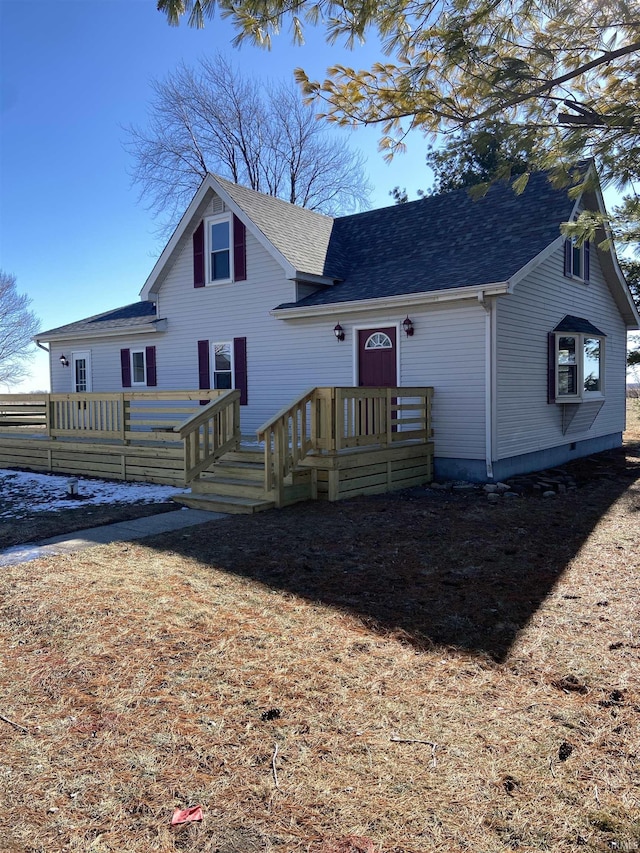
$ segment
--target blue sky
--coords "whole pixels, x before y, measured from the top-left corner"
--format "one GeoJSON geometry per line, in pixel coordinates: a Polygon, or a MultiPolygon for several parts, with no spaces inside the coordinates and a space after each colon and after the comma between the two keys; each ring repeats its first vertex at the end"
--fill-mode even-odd
{"type": "MultiPolygon", "coordinates": [[[[363,68],[383,55],[373,42],[351,52],[326,44],[320,33],[308,33],[306,46],[294,48],[288,35],[281,36],[270,52],[244,45],[240,50],[232,48],[233,29],[227,22],[217,19],[202,30],[169,27],[152,0],[0,0],[0,268],[16,276],[20,292],[28,293],[43,328],[50,328],[134,301],[162,248],[151,216],[140,203],[128,175],[132,162],[122,146],[126,124],[144,125],[151,94],[150,81],[169,75],[183,60],[189,65],[220,51],[248,74],[278,80],[291,79],[294,67],[302,66],[312,77],[320,77],[328,65],[340,61],[363,68]]],[[[388,193],[395,185],[406,186],[411,195],[430,181],[423,161],[427,143],[415,137],[408,152],[387,165],[377,150],[376,130],[339,131],[353,148],[360,149],[367,159],[373,208],[393,203],[388,193]]],[[[31,376],[17,391],[48,389],[47,356],[38,350],[31,376]]]]}

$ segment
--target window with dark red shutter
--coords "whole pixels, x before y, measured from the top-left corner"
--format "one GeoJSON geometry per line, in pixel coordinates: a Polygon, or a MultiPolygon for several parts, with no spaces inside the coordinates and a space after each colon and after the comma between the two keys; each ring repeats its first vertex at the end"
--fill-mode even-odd
{"type": "Polygon", "coordinates": [[[209,340],[201,340],[197,342],[198,358],[198,363],[199,385],[200,389],[210,389],[210,367],[209,344],[209,340]]]}
{"type": "Polygon", "coordinates": [[[234,281],[242,281],[246,280],[246,229],[244,224],[234,213],[233,220],[234,261],[234,281]]]}
{"type": "Polygon", "coordinates": [[[205,287],[205,240],[204,223],[202,220],[193,235],[193,258],[194,288],[205,287]]]}
{"type": "Polygon", "coordinates": [[[120,349],[121,366],[122,388],[131,388],[131,374],[130,351],[127,347],[127,349],[120,349]]]}
{"type": "Polygon", "coordinates": [[[233,339],[234,353],[234,387],[240,391],[240,405],[247,405],[248,401],[247,351],[246,337],[241,337],[233,339]]]}
{"type": "Polygon", "coordinates": [[[148,387],[157,387],[156,355],[156,350],[155,346],[149,346],[145,348],[146,370],[146,383],[148,387]]]}

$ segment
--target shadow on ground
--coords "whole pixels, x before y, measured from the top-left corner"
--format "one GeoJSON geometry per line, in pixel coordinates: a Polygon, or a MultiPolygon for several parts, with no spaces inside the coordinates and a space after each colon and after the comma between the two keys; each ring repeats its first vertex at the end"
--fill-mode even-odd
{"type": "MultiPolygon", "coordinates": [[[[546,500],[532,496],[490,505],[483,493],[460,494],[423,489],[335,503],[310,503],[248,517],[234,517],[145,541],[150,547],[173,551],[221,570],[255,580],[270,587],[354,613],[372,630],[399,635],[405,641],[422,648],[443,644],[503,661],[520,630],[526,625],[604,515],[622,497],[628,510],[637,510],[640,494],[632,487],[640,475],[640,446],[628,446],[625,451],[615,451],[567,466],[578,482],[577,491],[546,500]]],[[[631,538],[616,545],[633,551],[637,545],[631,538]]]]}

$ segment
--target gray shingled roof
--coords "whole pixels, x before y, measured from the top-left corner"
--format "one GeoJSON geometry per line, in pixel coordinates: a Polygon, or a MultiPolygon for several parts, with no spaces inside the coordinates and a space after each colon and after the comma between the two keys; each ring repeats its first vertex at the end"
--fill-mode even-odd
{"type": "Polygon", "coordinates": [[[60,335],[75,334],[79,337],[95,335],[105,331],[114,331],[119,330],[128,331],[148,325],[152,325],[157,321],[155,303],[151,301],[139,301],[128,305],[65,325],[38,333],[35,337],[40,340],[50,340],[60,335]]]}
{"type": "Polygon", "coordinates": [[[334,221],[331,217],[293,205],[275,197],[262,194],[243,186],[235,184],[216,175],[215,179],[268,239],[292,265],[297,271],[320,276],[324,275],[326,255],[334,221]]]}
{"type": "MultiPolygon", "coordinates": [[[[560,236],[560,224],[570,218],[574,205],[566,190],[553,189],[543,172],[532,176],[524,193],[517,196],[507,184],[494,185],[484,198],[474,201],[465,190],[334,219],[216,177],[222,188],[298,272],[337,280],[336,285],[317,291],[296,303],[284,303],[277,308],[306,307],[505,282],[560,236]]],[[[37,339],[46,340],[65,335],[88,336],[116,330],[132,331],[158,322],[153,301],[139,302],[37,334],[37,339]]]]}
{"type": "Polygon", "coordinates": [[[580,333],[606,337],[606,335],[586,319],[577,317],[572,315],[566,315],[560,323],[555,327],[554,332],[580,333]]]}
{"type": "Polygon", "coordinates": [[[493,186],[485,197],[475,201],[463,190],[335,219],[327,252],[323,274],[343,280],[334,286],[314,293],[296,303],[285,303],[278,308],[313,306],[503,282],[507,280],[560,236],[560,224],[570,218],[575,203],[565,190],[553,189],[544,173],[533,174],[524,193],[518,195],[505,183],[493,186]]]}

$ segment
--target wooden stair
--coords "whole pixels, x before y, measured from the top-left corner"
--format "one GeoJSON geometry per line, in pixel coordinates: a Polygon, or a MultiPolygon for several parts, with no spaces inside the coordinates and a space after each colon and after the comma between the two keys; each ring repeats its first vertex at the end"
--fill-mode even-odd
{"type": "MultiPolygon", "coordinates": [[[[172,500],[191,508],[219,512],[242,514],[250,514],[275,508],[275,501],[265,493],[264,482],[264,455],[261,451],[241,446],[239,450],[228,452],[192,482],[190,492],[174,496],[172,500]]],[[[292,503],[309,498],[311,494],[311,471],[306,470],[292,473],[285,484],[285,503],[292,503]]]]}

